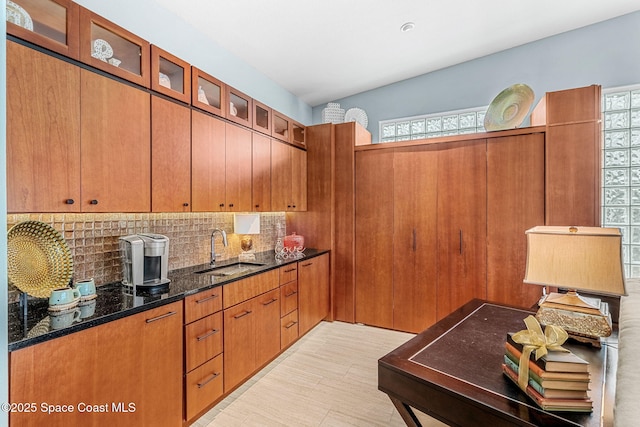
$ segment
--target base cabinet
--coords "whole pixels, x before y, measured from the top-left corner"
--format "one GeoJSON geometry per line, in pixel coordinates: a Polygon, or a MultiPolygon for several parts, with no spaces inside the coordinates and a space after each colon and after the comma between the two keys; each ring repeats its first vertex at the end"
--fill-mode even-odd
{"type": "Polygon", "coordinates": [[[9,413],[10,425],[21,426],[42,426],[103,425],[134,426],[148,425],[177,427],[182,425],[182,401],[183,337],[182,332],[183,304],[179,301],[102,325],[11,352],[10,357],[10,402],[36,402],[33,412],[9,413]],[[50,414],[48,405],[56,405],[50,414]]]}
{"type": "Polygon", "coordinates": [[[329,269],[329,255],[325,254],[320,256],[298,262],[298,307],[299,335],[302,336],[330,314],[329,269]]]}

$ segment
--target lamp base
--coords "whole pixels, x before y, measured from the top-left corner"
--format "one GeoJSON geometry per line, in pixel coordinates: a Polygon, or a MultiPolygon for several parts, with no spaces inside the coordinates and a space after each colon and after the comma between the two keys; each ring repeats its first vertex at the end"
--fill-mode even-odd
{"type": "Polygon", "coordinates": [[[243,261],[256,261],[256,258],[255,253],[251,252],[243,252],[238,255],[238,260],[242,262],[243,261]]]}
{"type": "Polygon", "coordinates": [[[600,348],[600,338],[610,336],[612,332],[612,324],[608,304],[598,299],[581,297],[576,294],[570,292],[567,299],[562,298],[563,294],[557,294],[553,293],[543,297],[539,304],[539,310],[535,316],[542,325],[554,325],[562,327],[575,340],[588,343],[600,348]],[[578,305],[567,304],[564,302],[578,302],[578,305]]]}

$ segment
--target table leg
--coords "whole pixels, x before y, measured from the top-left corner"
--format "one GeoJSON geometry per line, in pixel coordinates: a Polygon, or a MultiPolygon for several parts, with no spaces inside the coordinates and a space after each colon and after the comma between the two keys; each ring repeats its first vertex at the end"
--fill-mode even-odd
{"type": "Polygon", "coordinates": [[[398,411],[405,423],[409,427],[423,427],[413,411],[410,406],[404,403],[398,399],[393,397],[389,396],[390,399],[398,411]]]}

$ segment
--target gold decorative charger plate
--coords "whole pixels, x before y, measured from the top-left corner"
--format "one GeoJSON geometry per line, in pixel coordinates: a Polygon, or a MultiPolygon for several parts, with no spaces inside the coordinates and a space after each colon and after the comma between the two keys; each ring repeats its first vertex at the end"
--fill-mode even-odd
{"type": "Polygon", "coordinates": [[[517,128],[522,123],[529,111],[534,99],[534,93],[532,89],[525,84],[515,84],[501,91],[493,100],[489,106],[485,115],[484,122],[485,131],[493,131],[517,128]]]}
{"type": "Polygon", "coordinates": [[[73,274],[73,262],[70,250],[61,234],[49,225],[38,221],[26,221],[17,224],[9,230],[7,242],[8,268],[8,276],[12,283],[22,291],[37,298],[48,298],[52,290],[63,287],[68,286],[73,274]]]}

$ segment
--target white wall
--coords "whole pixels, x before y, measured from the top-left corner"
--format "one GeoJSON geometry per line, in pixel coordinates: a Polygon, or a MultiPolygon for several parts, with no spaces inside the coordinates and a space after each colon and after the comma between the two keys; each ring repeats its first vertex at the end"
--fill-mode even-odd
{"type": "Polygon", "coordinates": [[[261,73],[218,45],[215,41],[208,39],[201,33],[197,31],[180,18],[170,13],[151,0],[75,0],[78,4],[102,16],[133,33],[190,63],[257,100],[304,124],[311,124],[311,107],[261,73]]]}
{"type": "MultiPolygon", "coordinates": [[[[623,16],[504,51],[410,79],[334,101],[340,103],[342,108],[360,107],[367,112],[369,124],[368,129],[372,134],[372,141],[379,141],[378,122],[384,120],[488,105],[497,94],[505,88],[515,83],[526,83],[535,91],[536,103],[546,92],[577,87],[599,84],[605,88],[640,83],[640,11],[623,16]]],[[[321,111],[326,105],[313,108],[313,123],[321,123],[321,111]]]]}

